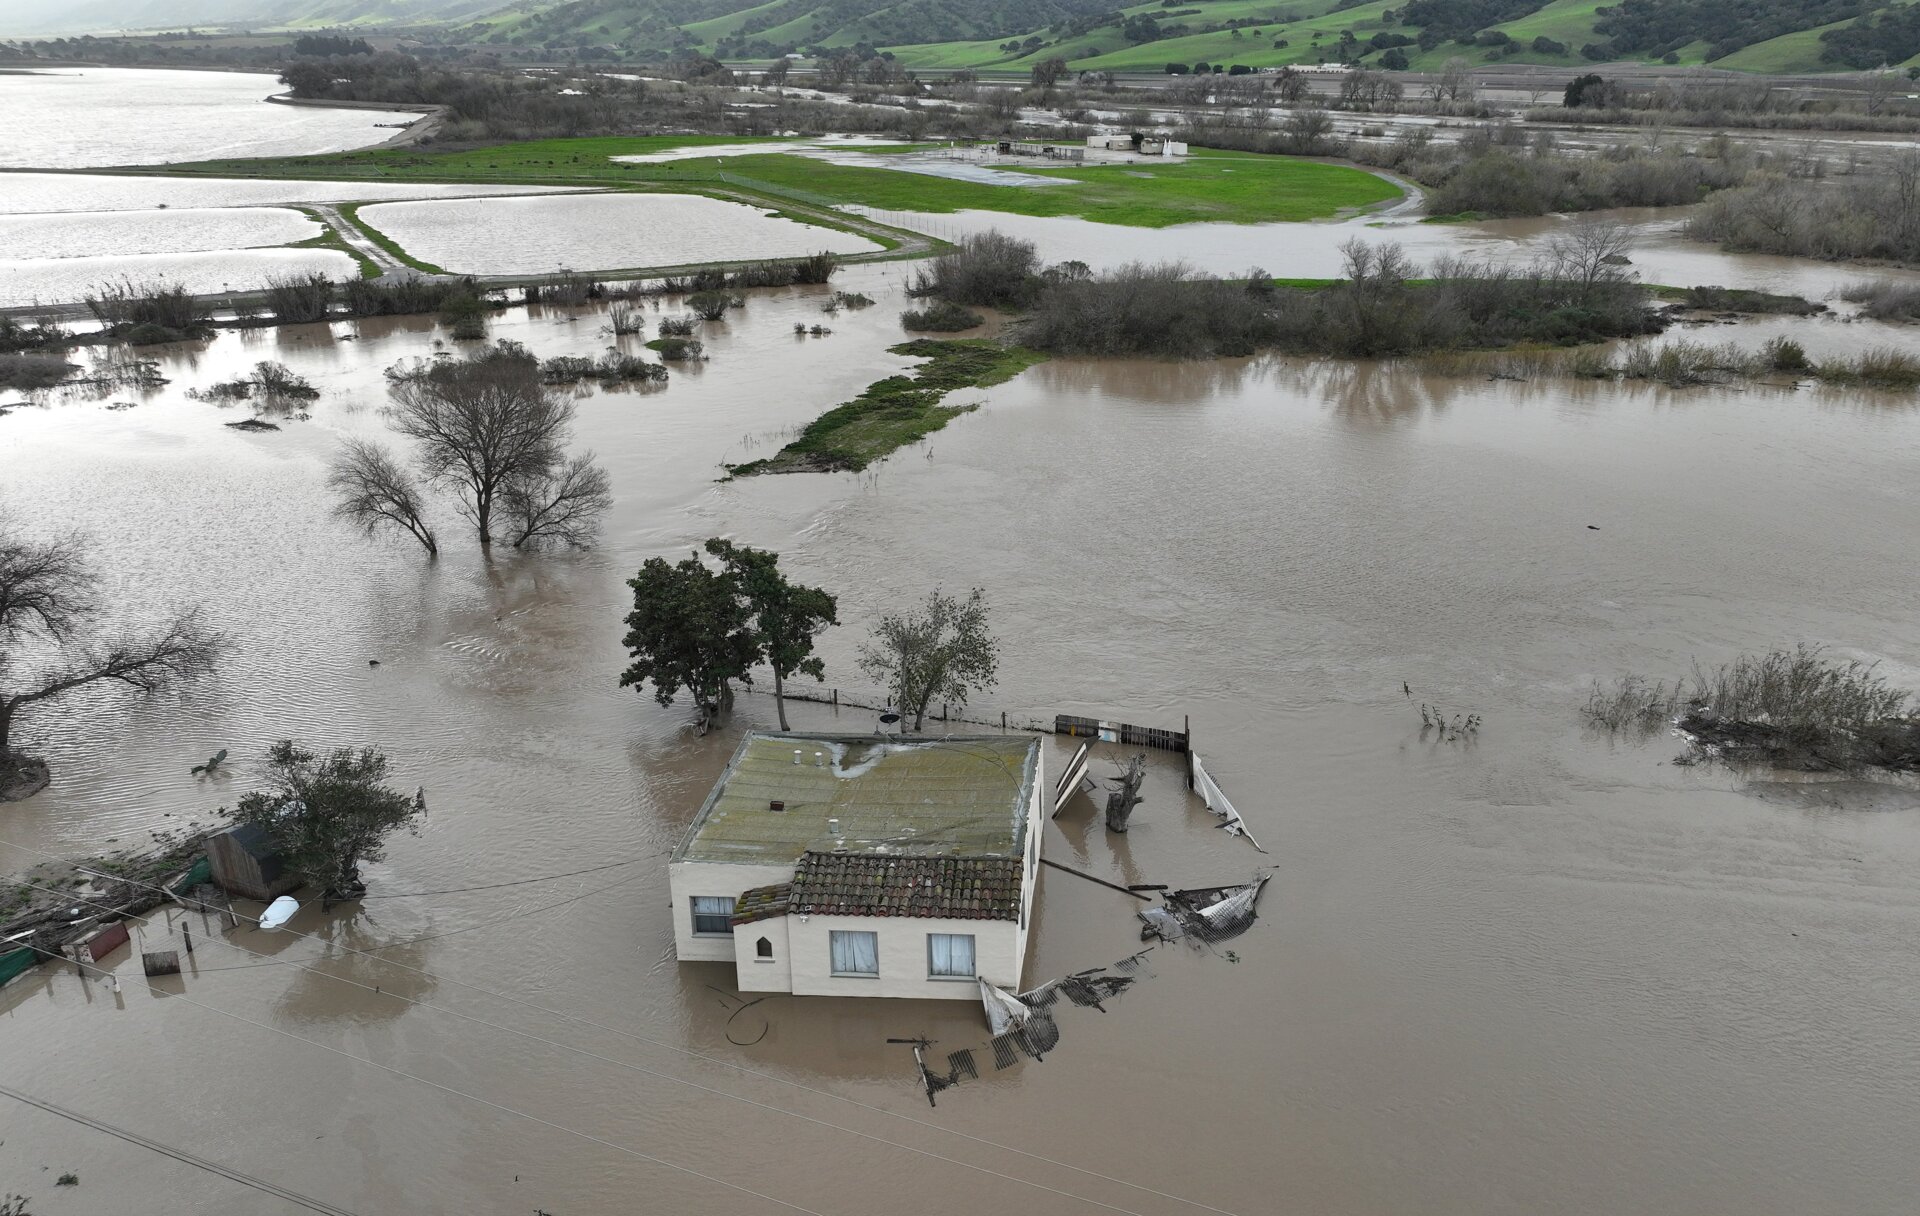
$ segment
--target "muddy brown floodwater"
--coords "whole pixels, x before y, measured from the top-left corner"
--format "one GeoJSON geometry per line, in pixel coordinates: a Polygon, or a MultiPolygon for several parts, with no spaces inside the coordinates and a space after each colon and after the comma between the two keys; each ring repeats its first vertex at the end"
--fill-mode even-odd
{"type": "MultiPolygon", "coordinates": [[[[396,543],[366,542],[328,517],[322,463],[342,435],[379,432],[383,366],[430,348],[425,320],[253,332],[163,356],[172,384],[155,393],[22,406],[0,421],[4,503],[32,528],[84,527],[96,539],[115,609],[137,616],[201,600],[237,642],[222,676],[175,701],[101,700],[27,721],[56,766],[51,790],[0,812],[7,866],[205,819],[255,781],[269,740],[380,744],[432,805],[424,833],[396,841],[363,906],[301,912],[303,939],[249,932],[203,943],[182,983],[156,992],[124,961],[119,995],[64,970],[37,973],[0,993],[4,1083],[361,1213],[891,1212],[1512,1214],[1907,1212],[1920,1188],[1920,815],[1908,800],[1670,765],[1677,742],[1616,743],[1584,731],[1576,712],[1590,681],[1806,638],[1919,681],[1920,411],[1910,396],[1429,380],[1402,368],[1260,359],[1186,364],[1054,361],[983,394],[987,406],[867,474],[714,482],[716,472],[893,370],[902,269],[868,266],[835,281],[881,301],[806,340],[818,293],[766,293],[705,335],[713,358],[657,391],[584,395],[578,433],[611,470],[618,500],[602,548],[584,556],[480,556],[456,540],[436,565],[396,543]],[[1105,1012],[1067,1010],[1057,1052],[925,1101],[898,1036],[929,1035],[944,1052],[985,1038],[972,1004],[774,998],[737,1013],[727,969],[673,961],[664,860],[743,728],[771,724],[771,703],[748,696],[731,730],[695,739],[683,712],[618,689],[623,581],[647,555],[677,553],[715,533],[780,550],[796,574],[838,592],[845,626],[824,640],[832,685],[860,688],[852,656],[869,622],[934,585],[987,587],[1006,656],[985,714],[1095,713],[1172,726],[1190,713],[1202,752],[1271,854],[1219,833],[1160,761],[1128,837],[1107,836],[1085,803],[1048,827],[1047,856],[1116,881],[1202,885],[1273,867],[1259,925],[1224,951],[1155,950],[1149,978],[1105,1012]],[[311,419],[252,436],[222,426],[240,415],[183,395],[270,357],[316,382],[311,419]],[[1421,737],[1419,702],[1486,719],[1471,743],[1421,737]],[[203,782],[187,768],[225,746],[233,771],[203,782]]],[[[11,1103],[0,1118],[0,1188],[32,1193],[35,1213],[271,1213],[292,1205],[11,1103]]],[[[1107,964],[1138,948],[1133,900],[1045,870],[1029,976],[1107,964]]],[[[601,314],[510,311],[493,328],[544,355],[597,352],[601,314]]],[[[1898,331],[1836,321],[1791,323],[1815,352],[1897,339],[1898,331]]],[[[871,730],[872,714],[801,707],[796,726],[871,730]]],[[[1756,343],[1782,323],[1708,332],[1756,343]]]]}

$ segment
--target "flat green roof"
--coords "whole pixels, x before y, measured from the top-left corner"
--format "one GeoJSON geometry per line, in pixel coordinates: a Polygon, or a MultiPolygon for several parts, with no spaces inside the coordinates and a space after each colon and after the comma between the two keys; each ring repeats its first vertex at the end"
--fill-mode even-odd
{"type": "Polygon", "coordinates": [[[768,864],[795,862],[808,850],[907,855],[1020,856],[1024,852],[1026,813],[1039,764],[1040,740],[1014,736],[947,737],[901,741],[865,736],[749,732],[672,857],[674,861],[768,864]],[[832,834],[829,821],[838,820],[839,836],[832,834]],[[785,804],[781,812],[769,809],[774,800],[785,804]]]}

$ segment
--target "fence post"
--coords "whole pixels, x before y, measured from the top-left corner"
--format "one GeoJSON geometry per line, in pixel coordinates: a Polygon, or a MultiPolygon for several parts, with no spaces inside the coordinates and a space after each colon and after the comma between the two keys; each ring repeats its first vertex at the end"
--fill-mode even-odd
{"type": "Polygon", "coordinates": [[[835,687],[832,691],[832,704],[836,711],[839,706],[838,690],[835,687]]]}
{"type": "Polygon", "coordinates": [[[1007,712],[1002,710],[1001,717],[1001,728],[1004,732],[1007,728],[1007,712]]]}
{"type": "Polygon", "coordinates": [[[1183,715],[1183,723],[1186,745],[1186,784],[1189,789],[1194,789],[1197,785],[1196,767],[1197,763],[1193,740],[1190,715],[1183,715]]]}

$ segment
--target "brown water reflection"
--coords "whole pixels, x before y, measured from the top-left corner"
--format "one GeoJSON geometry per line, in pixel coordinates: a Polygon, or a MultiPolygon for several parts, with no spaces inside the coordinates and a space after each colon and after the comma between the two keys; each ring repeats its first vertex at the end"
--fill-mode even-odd
{"type": "MultiPolygon", "coordinates": [[[[203,598],[241,645],[223,677],[179,702],[103,701],[69,722],[41,721],[57,784],[1,816],[0,840],[69,851],[206,816],[249,785],[269,739],[382,743],[433,806],[426,829],[369,872],[376,893],[440,892],[630,860],[631,866],[519,887],[378,900],[296,923],[322,941],[244,934],[236,944],[384,988],[380,996],[210,944],[181,988],[190,999],[835,1216],[1008,1204],[1036,1213],[1096,1211],[1063,1191],[1139,1214],[1195,1207],[957,1137],[976,1135],[1233,1212],[1903,1211],[1920,1181],[1906,1132],[1920,1111],[1920,818],[1900,799],[1753,797],[1736,774],[1666,765],[1672,742],[1620,745],[1584,733],[1574,711],[1591,679],[1807,637],[1920,681],[1911,555],[1920,539],[1920,413],[1865,397],[1426,379],[1403,367],[1248,360],[1190,365],[1056,361],[982,394],[987,406],[868,475],[715,482],[719,462],[766,445],[892,369],[901,272],[876,266],[835,284],[881,300],[801,343],[791,325],[820,317],[817,292],[774,293],[705,335],[713,361],[657,393],[584,395],[579,436],[608,462],[618,498],[603,550],[571,558],[450,552],[437,564],[351,535],[327,515],[321,464],[340,435],[378,433],[382,366],[430,349],[418,322],[236,335],[160,355],[173,383],[129,410],[62,400],[0,419],[5,502],[36,525],[90,528],[130,613],[203,598]],[[932,584],[987,586],[1007,645],[1002,684],[982,708],[1194,720],[1202,751],[1273,854],[1224,836],[1158,764],[1133,832],[1116,842],[1082,805],[1049,827],[1048,855],[1114,880],[1193,884],[1275,867],[1261,925],[1222,954],[1156,950],[1152,977],[1105,1014],[1073,1010],[1056,1054],[925,1103],[892,1036],[929,1034],[947,1050],[984,1037],[970,1006],[780,998],[740,1013],[725,969],[672,962],[663,860],[745,725],[766,725],[771,706],[749,696],[734,730],[694,739],[680,714],[616,688],[623,580],[641,560],[720,533],[781,550],[798,575],[840,591],[845,627],[825,639],[829,671],[848,688],[863,624],[932,584]],[[271,356],[323,389],[310,421],[250,437],[183,392],[271,356]],[[1423,739],[1401,680],[1422,700],[1487,717],[1472,747],[1423,739]],[[767,1110],[785,1108],[1054,1188],[1042,1191],[767,1110]],[[679,1053],[686,1048],[931,1122],[923,1127],[679,1053]],[[201,784],[186,767],[220,745],[236,758],[231,778],[201,784]],[[540,1037],[543,1043],[386,998],[389,990],[540,1037]],[[432,978],[343,953],[384,946],[432,978]],[[752,1098],[747,1106],[609,1060],[752,1098]]],[[[769,1204],[172,998],[148,998],[126,964],[121,1002],[63,972],[25,981],[0,997],[10,1082],[361,1211],[779,1211],[769,1204]]],[[[259,1213],[259,1196],[17,1110],[0,1138],[0,1189],[47,1161],[82,1173],[87,1210],[126,1210],[161,1189],[172,1211],[259,1213]]],[[[1043,880],[1032,975],[1107,964],[1139,948],[1129,899],[1050,871],[1043,880]]],[[[509,312],[494,328],[544,355],[598,352],[600,316],[509,312]]],[[[1818,321],[1799,330],[1815,353],[1897,331],[1818,321]]],[[[802,706],[795,723],[867,730],[872,715],[802,706]]],[[[1712,332],[1758,342],[1765,325],[1712,332]]]]}

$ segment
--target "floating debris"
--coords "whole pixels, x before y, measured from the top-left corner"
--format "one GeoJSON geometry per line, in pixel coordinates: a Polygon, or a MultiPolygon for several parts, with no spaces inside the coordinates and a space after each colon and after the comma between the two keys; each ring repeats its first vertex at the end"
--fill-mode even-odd
{"type": "Polygon", "coordinates": [[[1173,891],[1167,894],[1163,907],[1143,910],[1137,914],[1143,922],[1142,940],[1157,937],[1165,942],[1190,937],[1209,943],[1230,939],[1244,933],[1257,917],[1257,900],[1271,876],[1262,872],[1247,884],[1173,891]]]}

